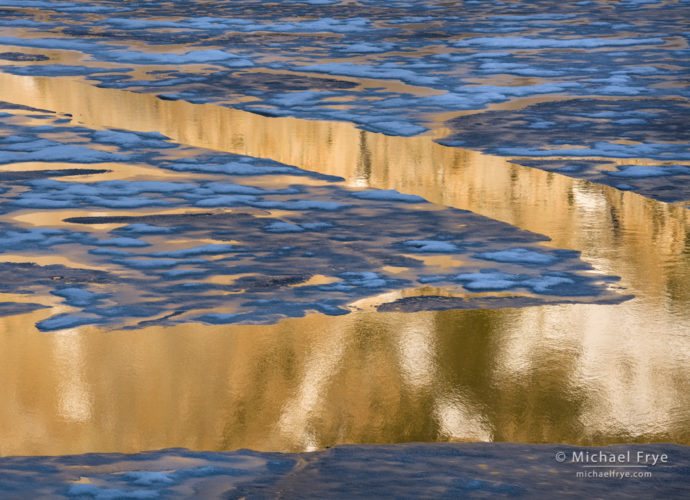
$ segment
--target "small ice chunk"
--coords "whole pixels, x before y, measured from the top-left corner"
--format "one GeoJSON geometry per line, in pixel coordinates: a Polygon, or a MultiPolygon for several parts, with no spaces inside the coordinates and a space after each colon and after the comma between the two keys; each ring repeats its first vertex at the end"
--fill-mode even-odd
{"type": "Polygon", "coordinates": [[[548,293],[551,287],[564,284],[574,284],[574,280],[565,277],[549,276],[543,276],[543,277],[524,280],[522,284],[532,289],[536,293],[548,293]]]}
{"type": "Polygon", "coordinates": [[[64,288],[50,292],[54,295],[65,298],[68,305],[82,307],[90,305],[98,299],[98,295],[85,289],[74,287],[70,287],[68,288],[64,288]]]}
{"type": "Polygon", "coordinates": [[[484,252],[476,255],[475,257],[486,260],[501,262],[523,263],[530,264],[550,264],[558,260],[555,256],[523,248],[512,248],[504,250],[491,252],[484,252]]]}
{"type": "Polygon", "coordinates": [[[197,318],[200,321],[213,324],[227,324],[235,322],[242,316],[237,313],[212,313],[201,316],[197,318]]]}
{"type": "Polygon", "coordinates": [[[219,254],[237,251],[237,247],[230,244],[208,244],[195,247],[165,252],[157,252],[150,255],[157,257],[172,257],[177,258],[194,256],[219,254]]]}
{"type": "Polygon", "coordinates": [[[106,240],[99,240],[93,243],[100,246],[132,247],[140,247],[149,246],[149,243],[135,238],[120,237],[106,240]]]}
{"type": "Polygon", "coordinates": [[[455,280],[464,282],[463,287],[472,291],[495,290],[506,290],[518,286],[520,283],[516,281],[518,277],[516,275],[500,272],[482,272],[478,273],[466,273],[455,276],[455,280]]]}
{"type": "Polygon", "coordinates": [[[303,232],[304,229],[298,225],[292,223],[277,221],[263,227],[264,231],[275,233],[294,233],[303,232]]]}
{"type": "Polygon", "coordinates": [[[620,171],[607,171],[606,174],[616,177],[627,178],[645,178],[666,176],[669,175],[690,174],[690,167],[678,166],[654,166],[632,165],[622,165],[618,167],[620,171]]]}
{"type": "Polygon", "coordinates": [[[157,471],[133,471],[124,474],[125,479],[132,480],[133,484],[140,485],[167,484],[175,483],[168,473],[157,471]]]}
{"type": "Polygon", "coordinates": [[[146,234],[150,234],[169,233],[173,231],[170,227],[161,227],[144,223],[133,223],[118,229],[134,233],[146,234]]]}
{"type": "Polygon", "coordinates": [[[454,252],[458,251],[458,247],[454,244],[446,241],[432,240],[410,240],[402,243],[407,246],[412,247],[417,251],[422,252],[442,252],[440,253],[454,252]]]}
{"type": "Polygon", "coordinates": [[[96,318],[76,315],[64,314],[57,315],[42,321],[36,324],[37,328],[42,331],[51,331],[69,328],[73,328],[78,326],[97,323],[99,320],[96,318]]]}
{"type": "Polygon", "coordinates": [[[420,196],[401,193],[395,190],[373,190],[369,191],[351,192],[351,196],[363,199],[381,201],[397,201],[411,203],[425,203],[426,201],[420,196]]]}

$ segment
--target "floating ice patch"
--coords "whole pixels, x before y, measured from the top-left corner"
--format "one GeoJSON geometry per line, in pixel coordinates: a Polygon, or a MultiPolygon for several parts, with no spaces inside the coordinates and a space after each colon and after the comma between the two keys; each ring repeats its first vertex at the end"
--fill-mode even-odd
{"type": "Polygon", "coordinates": [[[351,195],[357,198],[380,201],[390,201],[410,203],[426,203],[426,200],[419,196],[401,193],[395,190],[373,190],[367,191],[353,192],[351,195]]]}
{"type": "Polygon", "coordinates": [[[392,45],[390,44],[384,43],[376,45],[364,42],[360,42],[352,44],[346,46],[341,49],[343,52],[364,53],[374,53],[383,52],[391,49],[392,45]]]}
{"type": "Polygon", "coordinates": [[[235,323],[242,319],[243,315],[236,313],[211,313],[213,314],[208,314],[197,317],[197,320],[202,322],[221,325],[224,324],[230,324],[235,323]]]}
{"type": "Polygon", "coordinates": [[[523,280],[521,284],[532,289],[536,293],[546,293],[553,292],[554,287],[561,285],[571,285],[576,284],[574,280],[566,277],[556,276],[544,276],[542,277],[523,280]]]}
{"type": "Polygon", "coordinates": [[[659,38],[588,38],[556,39],[521,37],[476,37],[454,42],[452,46],[459,47],[478,47],[490,49],[499,48],[526,49],[587,49],[603,47],[632,46],[641,45],[661,45],[665,43],[663,39],[659,38]]]}
{"type": "Polygon", "coordinates": [[[344,63],[323,63],[295,67],[301,71],[307,71],[320,72],[332,74],[365,78],[382,79],[390,80],[395,79],[419,85],[427,85],[432,84],[438,80],[437,77],[421,75],[413,71],[385,65],[377,66],[364,65],[342,62],[344,63]]]}
{"type": "Polygon", "coordinates": [[[381,121],[375,120],[368,121],[367,119],[366,128],[374,131],[386,133],[390,135],[407,136],[412,136],[426,131],[427,129],[408,121],[400,120],[385,120],[381,121]]]}
{"type": "Polygon", "coordinates": [[[200,162],[176,162],[161,166],[176,171],[188,171],[243,176],[258,176],[282,174],[300,176],[306,176],[331,181],[340,181],[345,180],[341,177],[322,174],[314,172],[310,172],[291,166],[279,164],[270,164],[262,163],[254,164],[247,162],[239,161],[217,164],[200,162]]]}
{"type": "Polygon", "coordinates": [[[263,24],[249,25],[241,27],[241,31],[258,31],[281,32],[305,33],[322,32],[340,33],[359,32],[369,30],[369,20],[365,18],[334,19],[334,18],[325,17],[321,19],[288,23],[263,24]]]}
{"type": "MultiPolygon", "coordinates": [[[[167,268],[190,263],[183,260],[175,259],[113,259],[113,262],[124,265],[131,268],[144,270],[149,269],[156,269],[167,268]]],[[[197,264],[197,261],[192,262],[197,264]]]]}
{"type": "Polygon", "coordinates": [[[200,50],[190,51],[183,54],[167,53],[154,53],[126,50],[115,50],[103,52],[102,57],[106,60],[131,64],[162,65],[178,65],[215,63],[230,67],[249,67],[254,65],[250,60],[229,52],[217,49],[200,50]]]}
{"type": "Polygon", "coordinates": [[[302,232],[305,230],[298,225],[286,222],[276,221],[264,226],[263,230],[268,232],[277,233],[295,233],[302,232]]]}
{"type": "Polygon", "coordinates": [[[104,68],[81,66],[59,65],[60,64],[50,65],[44,65],[14,66],[0,66],[0,69],[9,73],[19,75],[42,76],[72,76],[87,75],[109,73],[122,73],[132,71],[128,68],[104,68]]]}
{"type": "Polygon", "coordinates": [[[520,285],[517,275],[500,272],[496,272],[486,271],[488,272],[470,273],[465,273],[455,276],[455,280],[462,282],[465,289],[473,291],[488,291],[505,290],[516,287],[520,285]]]}
{"type": "Polygon", "coordinates": [[[71,328],[89,324],[95,324],[101,321],[99,318],[67,314],[60,314],[42,321],[36,324],[37,328],[42,331],[52,331],[71,328]]]}
{"type": "Polygon", "coordinates": [[[246,195],[226,195],[222,196],[215,196],[204,198],[196,202],[195,205],[201,207],[230,207],[235,206],[248,205],[256,202],[257,198],[258,197],[246,195]]]}
{"type": "Polygon", "coordinates": [[[673,175],[690,175],[690,167],[678,165],[676,166],[653,166],[631,165],[622,165],[618,167],[620,171],[606,171],[605,173],[610,176],[626,178],[642,178],[657,177],[673,175]]]}
{"type": "Polygon", "coordinates": [[[524,264],[539,264],[544,265],[551,264],[559,259],[555,256],[523,248],[514,248],[500,251],[479,253],[475,257],[486,260],[501,262],[510,262],[524,264]]]}
{"type": "Polygon", "coordinates": [[[115,488],[108,488],[99,486],[92,484],[72,484],[67,490],[67,495],[71,497],[89,497],[98,500],[124,499],[139,500],[156,499],[160,497],[159,491],[141,490],[134,490],[115,488]]]}
{"type": "Polygon", "coordinates": [[[94,303],[100,296],[94,293],[84,289],[75,287],[70,287],[66,288],[63,288],[53,291],[52,294],[65,298],[66,303],[71,306],[82,307],[88,306],[94,303]]]}
{"type": "Polygon", "coordinates": [[[292,201],[279,202],[271,201],[263,201],[250,203],[251,206],[274,209],[287,210],[317,210],[334,211],[346,208],[350,205],[332,201],[310,200],[296,200],[292,201]]]}
{"type": "Polygon", "coordinates": [[[98,142],[108,144],[114,144],[124,148],[164,148],[175,147],[175,145],[165,141],[169,138],[157,132],[147,133],[138,133],[109,130],[96,131],[92,134],[92,138],[98,142]]]}
{"type": "Polygon", "coordinates": [[[151,256],[158,257],[168,257],[181,258],[193,256],[209,255],[213,255],[240,251],[241,249],[235,245],[227,244],[208,244],[199,246],[171,251],[163,252],[158,252],[150,254],[151,256]]]}
{"type": "Polygon", "coordinates": [[[133,233],[146,234],[162,234],[169,233],[173,232],[173,228],[156,226],[144,223],[136,223],[121,227],[117,231],[125,231],[133,233]]]}
{"type": "Polygon", "coordinates": [[[130,160],[130,156],[118,153],[112,153],[96,150],[81,146],[71,145],[53,145],[27,152],[15,153],[8,153],[0,150],[0,164],[4,163],[25,162],[66,162],[83,163],[116,162],[130,160]]]}
{"type": "Polygon", "coordinates": [[[417,252],[429,252],[450,253],[458,251],[460,249],[454,244],[446,241],[432,240],[409,240],[402,243],[406,246],[417,252]]]}
{"type": "Polygon", "coordinates": [[[154,471],[132,471],[124,474],[124,477],[132,482],[132,484],[139,485],[144,485],[146,486],[156,484],[171,484],[175,482],[169,473],[154,471]]]}
{"type": "Polygon", "coordinates": [[[134,238],[121,237],[104,240],[93,241],[93,244],[101,246],[129,247],[141,247],[148,246],[151,244],[144,241],[134,238]]]}

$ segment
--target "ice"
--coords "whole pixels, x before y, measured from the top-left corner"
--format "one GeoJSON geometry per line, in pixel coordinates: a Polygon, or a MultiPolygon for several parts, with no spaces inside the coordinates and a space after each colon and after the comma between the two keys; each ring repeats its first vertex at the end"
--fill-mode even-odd
{"type": "Polygon", "coordinates": [[[44,139],[40,139],[21,141],[21,136],[16,136],[12,137],[9,137],[5,140],[11,144],[1,146],[3,151],[10,151],[33,152],[39,151],[44,148],[58,146],[62,145],[60,143],[50,140],[44,139]]]}
{"type": "Polygon", "coordinates": [[[59,161],[77,163],[92,163],[109,162],[126,161],[130,159],[129,155],[99,151],[82,146],[72,145],[54,145],[32,151],[21,153],[7,153],[0,150],[0,163],[29,162],[33,161],[38,162],[55,162],[59,161]]]}
{"type": "Polygon", "coordinates": [[[170,257],[179,258],[204,255],[213,255],[231,252],[236,252],[240,249],[237,246],[229,244],[208,244],[179,250],[163,252],[157,252],[150,255],[157,257],[170,257]]]}
{"type": "Polygon", "coordinates": [[[500,251],[479,253],[475,256],[478,258],[500,262],[511,262],[525,264],[542,264],[546,265],[554,262],[559,259],[551,255],[546,254],[523,248],[513,248],[500,251]]]}
{"type": "Polygon", "coordinates": [[[106,60],[131,64],[164,65],[177,65],[196,64],[215,63],[230,67],[252,67],[254,64],[250,59],[239,56],[235,54],[218,49],[205,49],[190,51],[183,54],[167,53],[154,53],[126,50],[116,50],[104,52],[102,57],[106,60]]]}
{"type": "Polygon", "coordinates": [[[115,249],[109,248],[97,248],[93,249],[89,249],[89,253],[95,255],[121,256],[130,256],[134,254],[132,252],[115,249]]]}
{"type": "Polygon", "coordinates": [[[105,130],[101,131],[97,131],[92,134],[93,139],[99,142],[109,144],[115,144],[124,148],[163,148],[174,147],[174,145],[166,141],[166,137],[158,133],[137,133],[121,131],[105,130]]]}
{"type": "Polygon", "coordinates": [[[340,75],[367,78],[390,79],[396,79],[418,85],[427,85],[432,84],[438,80],[438,77],[420,75],[413,71],[387,66],[374,66],[357,64],[353,63],[342,62],[340,63],[326,63],[307,65],[297,67],[301,71],[306,71],[321,72],[336,75],[340,75]]]}
{"type": "Polygon", "coordinates": [[[418,252],[433,252],[450,253],[458,251],[458,247],[454,244],[446,241],[430,240],[411,240],[403,242],[404,244],[418,252]]]}
{"type": "Polygon", "coordinates": [[[264,208],[288,210],[323,210],[330,211],[339,210],[347,207],[348,205],[342,203],[331,201],[309,200],[297,200],[293,201],[280,202],[268,201],[263,201],[250,203],[253,206],[264,208]]]}
{"type": "Polygon", "coordinates": [[[250,25],[240,28],[244,31],[259,31],[305,33],[321,32],[340,33],[361,32],[369,29],[369,20],[365,18],[356,17],[345,19],[337,19],[325,17],[320,19],[288,23],[262,24],[250,25]]]}
{"type": "Polygon", "coordinates": [[[563,156],[586,157],[595,156],[621,158],[652,158],[667,159],[670,154],[674,159],[683,160],[690,159],[690,153],[685,153],[682,146],[671,144],[655,143],[624,145],[606,142],[598,142],[590,147],[559,149],[539,149],[516,147],[500,147],[495,149],[497,153],[512,156],[523,156],[542,157],[563,156]]]}
{"type": "Polygon", "coordinates": [[[67,490],[67,495],[71,497],[88,497],[97,500],[123,500],[127,499],[136,500],[155,499],[160,497],[159,492],[146,490],[125,490],[117,488],[106,488],[91,484],[73,484],[67,490]]]}
{"type": "Polygon", "coordinates": [[[267,190],[253,186],[243,185],[231,183],[210,183],[206,185],[212,192],[226,194],[260,195],[265,194],[295,194],[299,192],[297,189],[291,188],[276,190],[267,190]]]}
{"type": "Polygon", "coordinates": [[[375,129],[375,130],[394,135],[409,136],[415,135],[423,132],[427,130],[426,128],[413,124],[413,123],[400,120],[386,120],[384,121],[373,121],[368,123],[369,127],[375,129]]]}
{"type": "Polygon", "coordinates": [[[363,42],[348,45],[342,49],[344,52],[363,53],[374,53],[383,52],[387,50],[390,50],[391,46],[390,44],[380,44],[374,45],[369,43],[363,42]]]}
{"type": "Polygon", "coordinates": [[[302,232],[305,230],[298,225],[290,223],[277,221],[265,226],[264,226],[263,230],[268,232],[279,233],[295,233],[302,232]]]}
{"type": "Polygon", "coordinates": [[[215,196],[203,199],[197,202],[196,201],[196,206],[203,207],[227,207],[239,205],[247,205],[256,202],[257,198],[258,197],[246,195],[227,195],[223,196],[215,196]]]}
{"type": "Polygon", "coordinates": [[[176,162],[170,164],[164,167],[177,171],[186,171],[203,172],[243,176],[256,176],[282,174],[313,177],[328,180],[338,181],[343,179],[339,177],[304,171],[292,166],[277,164],[252,164],[238,161],[219,164],[176,162]]]}
{"type": "Polygon", "coordinates": [[[0,232],[0,252],[11,250],[20,250],[30,248],[34,248],[49,247],[56,244],[68,243],[77,241],[83,236],[82,233],[70,233],[66,231],[44,228],[32,228],[25,230],[6,230],[0,232]]]}
{"type": "Polygon", "coordinates": [[[149,259],[145,260],[137,259],[114,259],[113,262],[125,265],[126,266],[137,269],[155,269],[172,267],[184,264],[187,262],[176,259],[149,259]]]}
{"type": "Polygon", "coordinates": [[[271,102],[283,106],[304,106],[311,105],[321,99],[335,94],[332,92],[306,91],[298,91],[278,95],[271,98],[271,102]]]}
{"type": "Polygon", "coordinates": [[[554,276],[543,276],[545,277],[524,280],[520,283],[523,285],[531,288],[536,293],[547,293],[551,291],[551,287],[566,284],[574,284],[575,282],[570,278],[554,276]]]}
{"type": "Polygon", "coordinates": [[[363,199],[382,201],[393,201],[411,203],[426,203],[426,200],[419,196],[415,195],[404,194],[394,190],[373,190],[369,191],[352,192],[352,196],[363,199]]]}
{"type": "Polygon", "coordinates": [[[241,318],[241,314],[231,313],[213,313],[201,316],[197,318],[200,321],[213,324],[228,324],[233,323],[241,318]]]}
{"type": "Polygon", "coordinates": [[[135,233],[144,234],[162,234],[169,233],[173,231],[173,229],[168,227],[162,227],[144,223],[135,223],[119,228],[119,230],[124,231],[135,233]]]}
{"type": "Polygon", "coordinates": [[[569,14],[530,14],[528,15],[497,15],[489,17],[490,20],[501,21],[527,22],[532,21],[557,20],[561,20],[572,19],[578,16],[569,14]]]}
{"type": "Polygon", "coordinates": [[[144,471],[134,471],[124,474],[125,478],[132,480],[132,484],[146,486],[156,484],[170,484],[175,482],[170,476],[170,474],[164,472],[144,471]]]}
{"type": "Polygon", "coordinates": [[[95,241],[93,244],[101,246],[130,247],[140,247],[149,246],[150,244],[144,241],[135,238],[119,237],[120,238],[115,238],[104,240],[95,241]]]}
{"type": "Polygon", "coordinates": [[[378,288],[386,286],[387,282],[382,275],[374,272],[346,272],[339,275],[345,279],[348,285],[369,288],[378,288]]]}
{"type": "Polygon", "coordinates": [[[463,282],[463,286],[467,289],[472,291],[505,290],[519,286],[518,275],[500,272],[482,272],[480,273],[465,273],[455,276],[455,280],[463,282]]]}
{"type": "Polygon", "coordinates": [[[659,38],[613,38],[607,39],[594,37],[590,38],[556,39],[540,38],[518,37],[475,37],[452,43],[456,47],[479,47],[488,49],[501,48],[526,49],[545,49],[549,48],[562,49],[587,49],[605,47],[647,45],[661,45],[665,43],[663,39],[659,38]]]}
{"type": "Polygon", "coordinates": [[[679,166],[654,166],[632,165],[618,165],[619,171],[610,171],[604,172],[608,175],[616,177],[629,178],[643,178],[658,177],[672,175],[690,175],[690,167],[678,165],[679,166]]]}
{"type": "Polygon", "coordinates": [[[19,75],[48,76],[70,76],[89,75],[107,73],[122,73],[132,71],[128,68],[106,68],[79,66],[60,65],[58,64],[50,65],[46,65],[14,66],[0,66],[7,72],[19,75]]]}
{"type": "Polygon", "coordinates": [[[10,45],[51,49],[73,50],[86,52],[98,48],[107,49],[109,46],[99,46],[95,44],[81,40],[62,38],[25,38],[4,36],[0,36],[0,44],[5,45],[10,45]]]}
{"type": "Polygon", "coordinates": [[[543,77],[564,75],[562,71],[547,70],[547,69],[537,67],[533,67],[523,64],[488,61],[482,63],[479,68],[481,72],[494,73],[499,73],[514,74],[526,76],[539,76],[543,77]]]}
{"type": "Polygon", "coordinates": [[[55,295],[62,297],[66,299],[67,304],[74,306],[84,307],[92,304],[98,299],[98,295],[85,289],[73,287],[64,288],[51,292],[55,295]]]}
{"type": "Polygon", "coordinates": [[[57,315],[42,321],[36,324],[37,328],[42,331],[52,331],[72,328],[83,325],[93,324],[99,322],[99,318],[87,317],[78,315],[64,314],[57,315]]]}

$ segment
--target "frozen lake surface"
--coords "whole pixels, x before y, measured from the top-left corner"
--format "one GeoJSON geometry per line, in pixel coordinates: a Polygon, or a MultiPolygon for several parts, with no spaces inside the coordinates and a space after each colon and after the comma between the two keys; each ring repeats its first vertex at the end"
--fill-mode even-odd
{"type": "Polygon", "coordinates": [[[6,493],[87,498],[150,498],[173,496],[298,497],[386,496],[555,496],[587,486],[590,495],[677,496],[687,475],[690,413],[690,153],[688,138],[688,2],[643,0],[563,2],[473,1],[165,1],[161,2],[0,0],[0,378],[0,481],[6,493]],[[623,481],[576,477],[573,465],[554,462],[556,450],[617,444],[618,448],[670,453],[676,460],[643,480],[623,481]]]}

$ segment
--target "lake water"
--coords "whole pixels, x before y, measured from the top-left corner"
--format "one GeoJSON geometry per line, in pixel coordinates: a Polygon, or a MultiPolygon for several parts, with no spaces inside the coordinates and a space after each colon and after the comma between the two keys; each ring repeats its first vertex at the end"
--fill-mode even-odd
{"type": "Polygon", "coordinates": [[[165,2],[154,8],[109,2],[4,2],[0,35],[0,294],[0,456],[139,452],[175,447],[211,451],[306,452],[341,444],[496,441],[600,446],[618,443],[690,443],[690,212],[688,208],[687,89],[680,83],[687,70],[687,43],[679,22],[688,8],[681,2],[596,2],[579,12],[564,4],[548,14],[516,2],[417,2],[413,8],[397,2],[284,2],[284,11],[252,2],[218,4],[165,2]]]}

